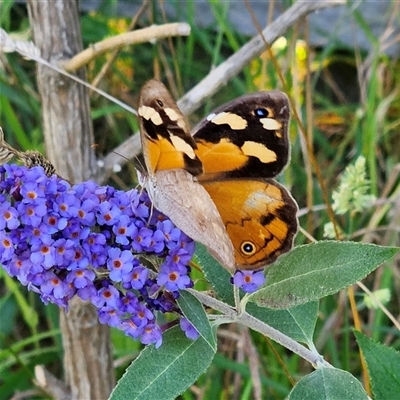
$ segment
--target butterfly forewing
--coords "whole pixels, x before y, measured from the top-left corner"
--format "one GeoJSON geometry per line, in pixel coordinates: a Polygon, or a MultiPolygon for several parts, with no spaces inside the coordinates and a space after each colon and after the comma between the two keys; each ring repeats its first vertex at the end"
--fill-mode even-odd
{"type": "Polygon", "coordinates": [[[195,150],[197,146],[190,134],[185,120],[181,112],[165,86],[160,82],[154,79],[147,82],[143,87],[140,94],[140,101],[138,110],[142,144],[144,156],[148,164],[149,173],[154,173],[159,170],[180,169],[184,169],[194,175],[199,175],[202,171],[202,164],[195,153],[195,150]]]}
{"type": "Polygon", "coordinates": [[[288,127],[290,112],[287,96],[283,93],[278,91],[270,91],[242,96],[218,108],[194,128],[194,138],[197,144],[196,153],[203,163],[204,174],[199,179],[236,178],[265,177],[270,178],[276,176],[288,162],[290,147],[288,137],[288,127]]]}

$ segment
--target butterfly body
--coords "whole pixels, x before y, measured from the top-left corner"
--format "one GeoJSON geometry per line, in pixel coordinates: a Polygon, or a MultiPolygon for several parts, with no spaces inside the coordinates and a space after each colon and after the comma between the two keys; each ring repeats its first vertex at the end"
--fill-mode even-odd
{"type": "Polygon", "coordinates": [[[182,114],[164,85],[156,80],[149,80],[141,90],[139,114],[143,152],[147,168],[146,187],[155,207],[168,216],[178,227],[195,240],[204,244],[221,264],[232,272],[236,269],[256,269],[272,262],[280,255],[291,248],[297,228],[297,205],[287,190],[273,179],[285,166],[289,157],[289,143],[287,133],[290,109],[287,98],[283,93],[275,91],[243,96],[217,109],[197,125],[192,137],[182,114]]]}

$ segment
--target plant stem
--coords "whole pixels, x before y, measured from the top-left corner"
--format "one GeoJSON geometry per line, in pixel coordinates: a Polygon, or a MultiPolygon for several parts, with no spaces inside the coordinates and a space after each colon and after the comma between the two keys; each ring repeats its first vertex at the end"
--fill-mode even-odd
{"type": "Polygon", "coordinates": [[[329,363],[325,361],[321,355],[315,351],[312,351],[308,349],[288,336],[256,318],[245,311],[238,313],[237,309],[230,306],[202,292],[191,289],[186,289],[203,304],[215,310],[220,312],[231,321],[239,323],[259,332],[275,341],[303,358],[312,364],[315,368],[322,367],[332,367],[329,363]]]}

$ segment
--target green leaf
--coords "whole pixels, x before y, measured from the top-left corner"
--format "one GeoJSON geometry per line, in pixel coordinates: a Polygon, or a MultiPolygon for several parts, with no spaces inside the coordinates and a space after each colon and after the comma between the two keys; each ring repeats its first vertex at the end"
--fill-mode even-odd
{"type": "Polygon", "coordinates": [[[324,241],[297,247],[289,253],[284,255],[275,263],[267,269],[267,284],[258,291],[250,295],[249,299],[262,306],[273,308],[286,308],[316,300],[336,292],[362,279],[384,262],[389,259],[400,250],[395,247],[385,247],[369,244],[350,242],[324,241]]]}
{"type": "Polygon", "coordinates": [[[197,262],[201,268],[206,278],[210,283],[217,294],[219,299],[227,304],[234,305],[233,287],[230,281],[231,276],[229,272],[218,263],[208,252],[204,246],[197,243],[196,248],[195,258],[197,262]]]}
{"type": "Polygon", "coordinates": [[[391,348],[375,342],[358,331],[354,331],[358,344],[362,351],[365,358],[370,376],[372,388],[375,400],[379,400],[394,399],[399,397],[400,389],[400,353],[391,348]]]}
{"type": "Polygon", "coordinates": [[[313,343],[313,335],[318,314],[318,301],[308,303],[283,310],[267,309],[269,308],[260,307],[253,303],[249,303],[246,308],[247,312],[256,318],[285,334],[295,340],[309,345],[309,348],[313,343]]]}
{"type": "Polygon", "coordinates": [[[356,400],[368,399],[368,397],[360,382],[348,372],[333,368],[321,368],[301,379],[292,390],[289,395],[288,400],[322,400],[320,399],[329,400],[358,399],[356,400]]]}
{"type": "Polygon", "coordinates": [[[210,346],[216,350],[216,337],[212,329],[206,313],[201,303],[190,293],[185,291],[181,291],[180,296],[177,301],[184,315],[196,328],[199,333],[205,341],[209,343],[210,346]]]}
{"type": "Polygon", "coordinates": [[[158,350],[153,346],[146,347],[129,367],[118,382],[111,395],[110,400],[162,400],[174,399],[196,381],[201,374],[209,367],[217,349],[201,336],[195,341],[188,339],[177,325],[164,333],[163,343],[158,350]]]}
{"type": "Polygon", "coordinates": [[[14,296],[21,312],[25,322],[30,328],[32,332],[36,332],[39,321],[39,317],[34,307],[31,306],[27,300],[23,295],[19,283],[8,275],[0,268],[0,277],[3,277],[6,285],[8,289],[14,296]]]}

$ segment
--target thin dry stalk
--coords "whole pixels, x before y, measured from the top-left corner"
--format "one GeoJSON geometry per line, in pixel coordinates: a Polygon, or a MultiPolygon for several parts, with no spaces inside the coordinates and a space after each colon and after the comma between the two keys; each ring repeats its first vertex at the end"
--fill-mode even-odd
{"type": "Polygon", "coordinates": [[[75,71],[84,66],[106,52],[121,48],[125,46],[154,41],[173,36],[186,36],[190,34],[190,26],[186,23],[172,23],[156,26],[157,25],[131,32],[127,32],[122,34],[105,39],[102,41],[95,44],[81,52],[68,61],[64,66],[65,70],[70,72],[75,71]]]}
{"type": "MultiPolygon", "coordinates": [[[[265,49],[265,41],[272,43],[292,26],[312,12],[321,9],[345,4],[345,0],[332,0],[320,2],[297,2],[289,9],[270,24],[262,31],[263,37],[260,34],[253,38],[224,62],[215,68],[202,80],[178,101],[178,106],[186,116],[194,111],[199,107],[211,96],[215,93],[231,79],[241,72],[246,65],[256,58],[260,56],[265,49]]],[[[108,154],[104,159],[104,167],[101,179],[105,180],[111,176],[116,165],[123,165],[130,159],[134,158],[141,150],[140,140],[139,135],[135,134],[108,154]]]]}

